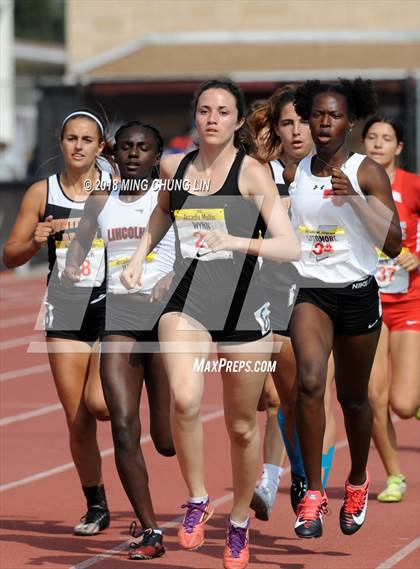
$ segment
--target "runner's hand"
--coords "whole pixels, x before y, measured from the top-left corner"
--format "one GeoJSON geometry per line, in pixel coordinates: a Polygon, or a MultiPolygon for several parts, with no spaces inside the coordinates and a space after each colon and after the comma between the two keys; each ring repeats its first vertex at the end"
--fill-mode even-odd
{"type": "Polygon", "coordinates": [[[79,267],[70,266],[66,266],[61,275],[61,284],[66,288],[70,287],[81,280],[81,271],[79,267]]]}
{"type": "Polygon", "coordinates": [[[349,179],[346,175],[342,170],[337,168],[333,168],[332,171],[331,182],[333,191],[333,195],[331,199],[332,203],[336,206],[342,206],[345,202],[345,198],[349,197],[353,197],[358,195],[354,189],[349,179]]]}
{"type": "Polygon", "coordinates": [[[35,243],[39,245],[42,245],[46,243],[50,235],[54,234],[54,230],[52,222],[53,216],[49,215],[43,222],[39,222],[36,227],[32,238],[35,243]]]}
{"type": "Polygon", "coordinates": [[[238,249],[239,243],[239,238],[228,234],[218,229],[206,232],[199,232],[201,241],[203,245],[202,246],[209,249],[214,252],[225,250],[226,251],[233,251],[238,249]]]}
{"type": "Polygon", "coordinates": [[[401,254],[397,257],[397,261],[402,268],[408,271],[412,271],[416,269],[420,266],[420,261],[418,257],[415,253],[410,252],[406,252],[401,254]]]}
{"type": "Polygon", "coordinates": [[[133,268],[129,266],[125,269],[124,269],[120,275],[120,280],[123,285],[127,290],[131,290],[138,286],[140,278],[141,272],[141,267],[133,268]]]}
{"type": "Polygon", "coordinates": [[[174,272],[172,271],[166,275],[159,280],[155,285],[152,290],[150,297],[151,302],[162,300],[167,294],[172,282],[174,276],[174,272]]]}

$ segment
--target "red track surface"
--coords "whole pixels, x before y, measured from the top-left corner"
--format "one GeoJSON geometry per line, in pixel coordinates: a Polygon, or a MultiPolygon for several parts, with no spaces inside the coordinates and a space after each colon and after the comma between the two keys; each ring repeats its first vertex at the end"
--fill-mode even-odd
{"type": "MultiPolygon", "coordinates": [[[[217,375],[208,376],[203,411],[207,419],[205,426],[208,490],[217,507],[215,515],[208,525],[205,546],[197,552],[190,553],[179,550],[176,541],[176,525],[186,493],[175,459],[166,459],[158,455],[149,441],[144,442],[144,452],[149,470],[152,495],[160,523],[167,526],[165,541],[168,551],[163,558],[149,562],[128,561],[121,547],[128,539],[127,529],[134,516],[119,482],[113,459],[109,424],[101,424],[99,428],[100,446],[105,452],[103,468],[112,516],[111,528],[99,536],[83,538],[73,536],[71,529],[85,509],[76,473],[71,463],[63,412],[53,407],[57,400],[45,353],[27,353],[28,341],[43,340],[42,332],[34,331],[35,314],[39,311],[43,290],[44,277],[19,278],[7,273],[1,277],[1,335],[0,350],[2,367],[0,377],[1,401],[1,485],[0,502],[3,534],[0,562],[1,569],[20,569],[39,566],[52,569],[76,568],[121,569],[139,564],[158,568],[220,569],[227,515],[230,505],[230,481],[229,450],[221,409],[221,387],[217,375]],[[45,408],[46,414],[27,418],[19,415],[45,408]],[[116,547],[111,557],[97,557],[116,547]]],[[[374,495],[383,488],[385,476],[375,449],[371,452],[369,464],[372,482],[367,522],[361,531],[353,537],[342,536],[338,526],[338,516],[348,465],[348,454],[340,412],[337,408],[338,445],[329,485],[331,516],[325,519],[324,537],[319,540],[298,540],[293,531],[294,520],[287,495],[288,475],[284,479],[271,520],[267,523],[252,520],[250,569],[416,569],[420,569],[419,462],[419,423],[414,420],[397,423],[402,462],[409,486],[405,501],[394,505],[378,504],[374,495]]],[[[141,408],[144,436],[148,433],[147,409],[145,403],[141,408]]]]}

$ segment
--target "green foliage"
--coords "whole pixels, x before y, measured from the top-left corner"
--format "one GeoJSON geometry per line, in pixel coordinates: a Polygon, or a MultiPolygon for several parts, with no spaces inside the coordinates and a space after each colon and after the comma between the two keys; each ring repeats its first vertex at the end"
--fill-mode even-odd
{"type": "Polygon", "coordinates": [[[15,26],[15,37],[19,39],[23,39],[55,42],[60,43],[64,43],[64,24],[65,0],[15,0],[14,6],[15,26]]]}

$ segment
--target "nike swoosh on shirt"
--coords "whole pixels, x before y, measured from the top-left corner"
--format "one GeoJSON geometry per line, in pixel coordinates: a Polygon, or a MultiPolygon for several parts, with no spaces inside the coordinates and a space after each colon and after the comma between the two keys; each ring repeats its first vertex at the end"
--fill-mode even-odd
{"type": "Polygon", "coordinates": [[[413,325],[419,323],[419,321],[417,320],[407,320],[406,323],[408,325],[413,325]]]}
{"type": "Polygon", "coordinates": [[[202,257],[211,253],[213,252],[210,250],[205,250],[203,251],[205,252],[200,252],[204,250],[201,249],[200,248],[197,252],[196,256],[198,257],[202,257]]]}

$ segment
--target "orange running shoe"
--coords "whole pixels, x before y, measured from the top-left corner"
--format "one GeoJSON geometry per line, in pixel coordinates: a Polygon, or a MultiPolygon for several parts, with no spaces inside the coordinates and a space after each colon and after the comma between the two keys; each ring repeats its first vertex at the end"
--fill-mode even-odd
{"type": "Polygon", "coordinates": [[[180,507],[187,509],[184,519],[178,532],[178,541],[181,547],[188,550],[195,550],[202,546],[204,542],[204,524],[212,517],[214,510],[209,507],[209,500],[207,499],[206,501],[198,503],[188,502],[180,507]]]}
{"type": "Polygon", "coordinates": [[[361,487],[355,487],[350,484],[348,479],[345,484],[345,495],[343,505],[340,511],[340,527],[343,533],[347,535],[351,535],[357,532],[363,524],[365,520],[368,503],[368,493],[370,480],[368,472],[366,470],[366,481],[361,487]]]}
{"type": "Polygon", "coordinates": [[[229,521],[228,531],[226,543],[224,550],[223,561],[223,565],[224,569],[244,569],[248,566],[249,560],[249,526],[250,524],[249,519],[246,528],[242,528],[235,526],[229,521]]]}

